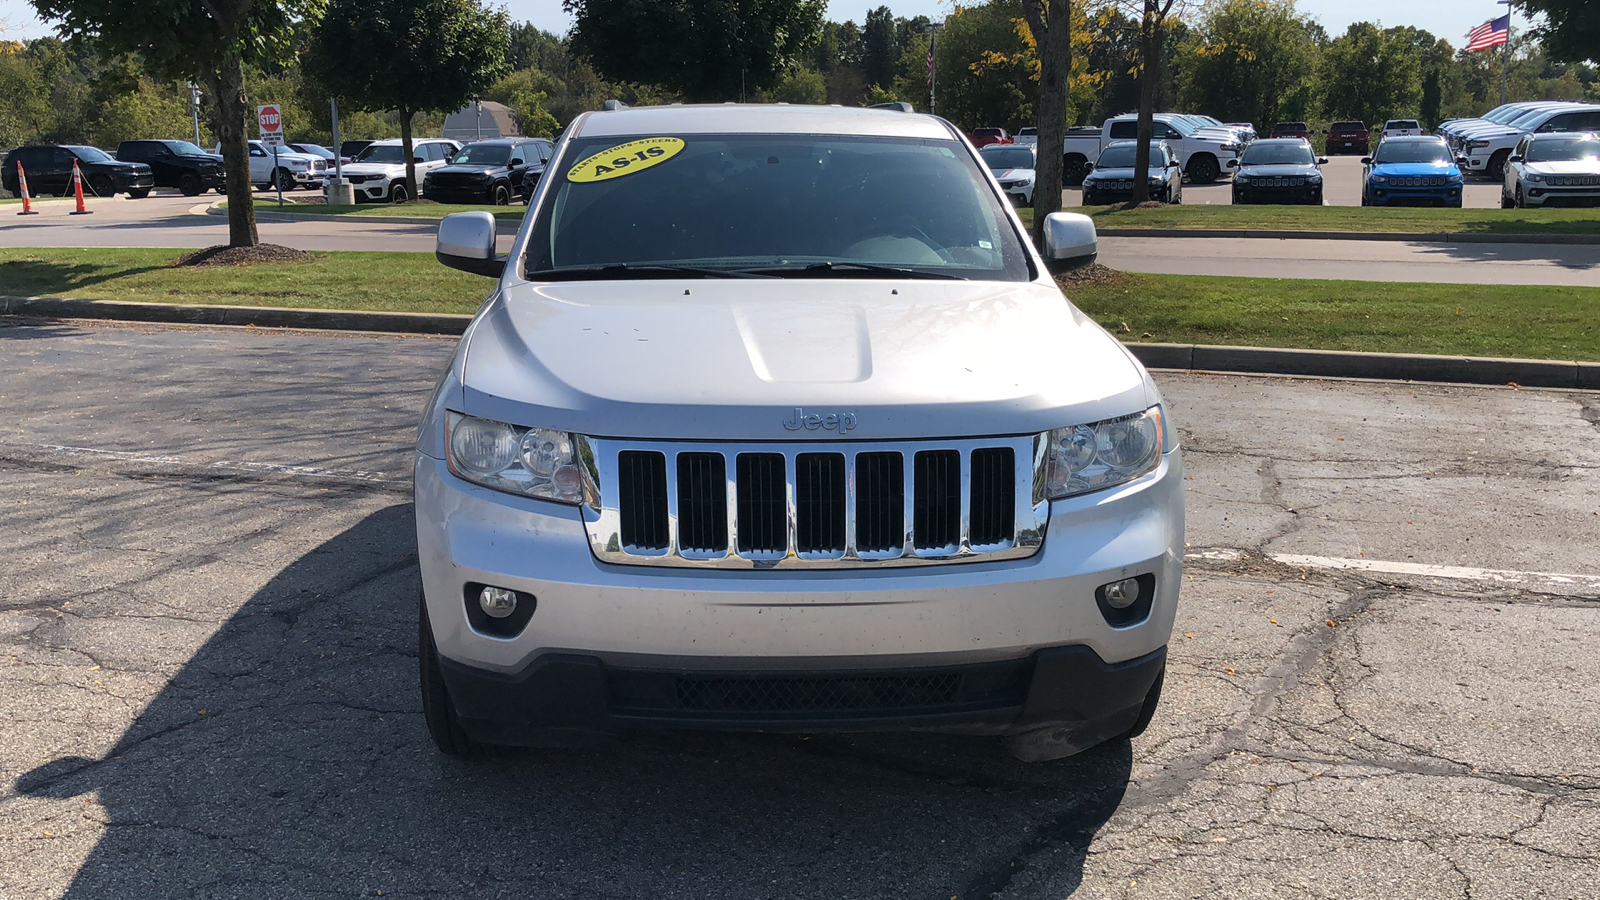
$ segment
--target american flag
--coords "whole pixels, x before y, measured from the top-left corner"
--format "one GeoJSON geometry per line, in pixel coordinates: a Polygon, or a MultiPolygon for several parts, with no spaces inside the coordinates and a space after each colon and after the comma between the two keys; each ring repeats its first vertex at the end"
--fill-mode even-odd
{"type": "Polygon", "coordinates": [[[1508,39],[1510,14],[1486,22],[1470,31],[1467,36],[1468,42],[1464,48],[1465,52],[1475,52],[1506,44],[1508,39]]]}
{"type": "Polygon", "coordinates": [[[928,77],[931,81],[934,71],[934,53],[931,45],[927,58],[926,66],[927,68],[928,77]]]}

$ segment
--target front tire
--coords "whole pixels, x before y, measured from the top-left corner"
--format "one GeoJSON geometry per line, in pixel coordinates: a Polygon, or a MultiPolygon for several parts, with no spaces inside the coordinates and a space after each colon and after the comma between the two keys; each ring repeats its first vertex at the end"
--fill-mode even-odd
{"type": "Polygon", "coordinates": [[[401,204],[409,201],[409,193],[406,187],[403,183],[394,183],[390,189],[390,201],[395,204],[401,204]]]}
{"type": "Polygon", "coordinates": [[[511,197],[511,193],[509,189],[506,185],[496,185],[492,193],[492,204],[498,206],[506,206],[510,205],[511,197]]]}
{"type": "Polygon", "coordinates": [[[279,191],[286,192],[291,192],[295,186],[295,182],[292,175],[288,170],[280,169],[274,173],[274,182],[279,191]]]}
{"type": "Polygon", "coordinates": [[[1191,159],[1188,168],[1188,173],[1192,183],[1201,184],[1209,184],[1215,182],[1220,174],[1220,167],[1215,157],[1208,154],[1201,154],[1191,159]]]}
{"type": "Polygon", "coordinates": [[[202,192],[202,186],[200,180],[194,173],[186,173],[180,177],[178,186],[181,193],[185,196],[196,196],[202,192]]]}
{"type": "Polygon", "coordinates": [[[1084,157],[1076,154],[1064,155],[1062,174],[1063,184],[1069,186],[1081,186],[1087,175],[1086,165],[1088,160],[1084,157]]]}
{"type": "Polygon", "coordinates": [[[148,197],[152,190],[147,188],[145,189],[131,190],[127,193],[130,199],[142,199],[148,197]]]}
{"type": "Polygon", "coordinates": [[[1526,197],[1520,184],[1517,188],[1514,201],[1514,207],[1520,209],[1527,209],[1526,197]]]}
{"type": "Polygon", "coordinates": [[[113,183],[109,177],[102,175],[97,175],[88,178],[88,184],[92,192],[99,197],[108,199],[114,197],[115,193],[115,188],[113,183]]]}
{"type": "Polygon", "coordinates": [[[475,740],[462,729],[459,717],[449,697],[440,666],[424,599],[419,594],[419,660],[420,690],[424,719],[431,738],[440,752],[449,756],[476,757],[497,755],[498,747],[475,740]]]}
{"type": "Polygon", "coordinates": [[[1510,154],[1510,150],[1502,150],[1495,153],[1491,158],[1485,173],[1490,179],[1504,181],[1506,163],[1510,154]]]}

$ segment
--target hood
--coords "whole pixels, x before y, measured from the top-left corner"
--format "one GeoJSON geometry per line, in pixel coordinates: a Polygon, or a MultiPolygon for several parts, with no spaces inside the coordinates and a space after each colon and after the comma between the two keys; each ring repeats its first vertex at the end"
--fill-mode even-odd
{"type": "Polygon", "coordinates": [[[451,164],[431,170],[431,174],[476,174],[501,173],[509,171],[509,167],[505,165],[485,164],[467,164],[451,164]]]}
{"type": "Polygon", "coordinates": [[[1033,178],[1036,170],[1032,168],[1012,168],[1010,169],[997,169],[991,170],[997,180],[1012,180],[1020,178],[1033,178]]]}
{"type": "Polygon", "coordinates": [[[1235,173],[1253,177],[1313,176],[1322,174],[1316,166],[1308,164],[1274,164],[1270,165],[1240,166],[1235,173]]]}
{"type": "Polygon", "coordinates": [[[1523,163],[1526,172],[1543,175],[1600,175],[1600,160],[1576,160],[1523,163]]]}
{"type": "Polygon", "coordinates": [[[865,440],[1025,434],[1130,413],[1156,402],[1158,396],[1124,348],[1048,284],[1022,283],[810,279],[768,280],[733,279],[521,284],[503,291],[488,304],[465,338],[463,413],[605,437],[726,440],[793,440],[782,424],[795,410],[855,413],[859,425],[847,438],[865,440]]]}
{"type": "Polygon", "coordinates": [[[345,163],[341,167],[344,174],[377,175],[393,176],[404,172],[405,168],[404,164],[398,163],[345,163]]]}
{"type": "Polygon", "coordinates": [[[1460,176],[1460,170],[1455,164],[1431,163],[1385,163],[1371,165],[1371,174],[1389,177],[1434,176],[1460,176]]]}
{"type": "MultiPolygon", "coordinates": [[[[1097,167],[1089,173],[1085,180],[1132,180],[1135,176],[1135,168],[1131,166],[1126,167],[1106,168],[1104,169],[1097,167]]],[[[1150,177],[1160,179],[1164,170],[1161,166],[1152,164],[1149,169],[1150,177]]]]}

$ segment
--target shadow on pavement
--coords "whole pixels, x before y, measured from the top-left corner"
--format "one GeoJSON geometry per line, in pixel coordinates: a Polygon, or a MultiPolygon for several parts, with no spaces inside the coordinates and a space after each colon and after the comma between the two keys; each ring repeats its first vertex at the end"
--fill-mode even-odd
{"type": "MultiPolygon", "coordinates": [[[[104,812],[105,832],[65,893],[66,898],[374,896],[581,897],[986,897],[1005,888],[1033,862],[1070,893],[1078,886],[1088,841],[1114,812],[1127,788],[1131,762],[1129,742],[1116,742],[1065,762],[1030,766],[1010,761],[995,740],[928,735],[826,736],[651,734],[597,750],[527,751],[492,760],[463,762],[438,755],[427,740],[416,695],[416,552],[409,504],[380,509],[288,565],[239,608],[153,699],[103,759],[60,758],[22,776],[15,789],[34,797],[63,799],[93,793],[104,812]]],[[[209,597],[172,598],[198,618],[207,614],[209,597]]]]}

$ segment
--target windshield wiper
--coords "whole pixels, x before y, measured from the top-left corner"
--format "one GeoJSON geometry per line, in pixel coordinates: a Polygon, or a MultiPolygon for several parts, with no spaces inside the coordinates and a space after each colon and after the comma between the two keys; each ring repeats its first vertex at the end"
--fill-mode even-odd
{"type": "Polygon", "coordinates": [[[875,277],[950,280],[968,280],[963,276],[945,273],[866,263],[826,261],[798,266],[777,266],[741,269],[737,271],[771,277],[875,277]]]}
{"type": "Polygon", "coordinates": [[[664,279],[691,276],[701,278],[770,278],[775,276],[756,273],[745,270],[723,269],[675,265],[614,263],[605,265],[536,270],[528,271],[524,276],[531,281],[650,279],[664,279]]]}

